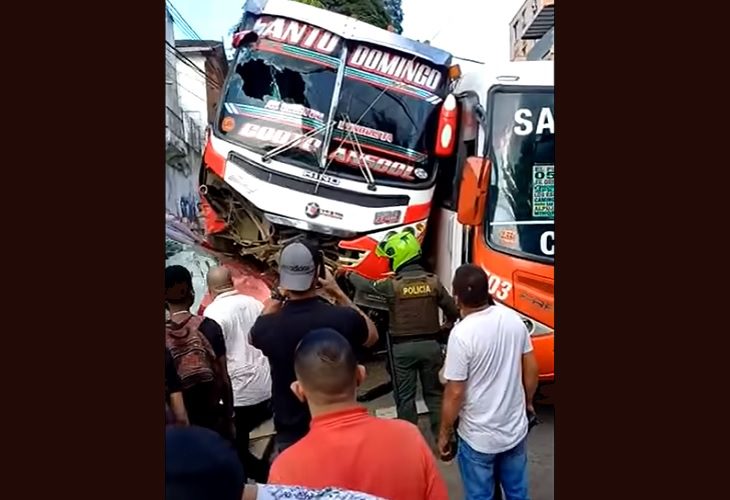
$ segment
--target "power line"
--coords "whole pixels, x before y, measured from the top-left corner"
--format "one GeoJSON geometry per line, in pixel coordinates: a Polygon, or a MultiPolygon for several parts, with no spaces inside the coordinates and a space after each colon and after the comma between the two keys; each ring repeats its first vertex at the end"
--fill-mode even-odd
{"type": "MultiPolygon", "coordinates": [[[[177,78],[176,77],[175,85],[180,88],[184,90],[206,104],[208,103],[207,98],[202,97],[196,92],[181,84],[177,78]]],[[[167,64],[169,65],[171,69],[175,70],[176,69],[168,60],[167,64]]]]}
{"type": "Polygon", "coordinates": [[[189,36],[195,39],[199,39],[201,38],[195,31],[192,27],[185,19],[169,0],[166,0],[166,3],[170,12],[174,19],[179,25],[180,29],[186,33],[189,36]]]}
{"type": "Polygon", "coordinates": [[[173,14],[168,10],[173,20],[174,25],[184,38],[193,39],[196,37],[189,29],[177,16],[173,14]]]}
{"type": "Polygon", "coordinates": [[[214,79],[208,75],[205,71],[201,69],[191,60],[170,43],[165,41],[168,51],[182,62],[199,74],[215,87],[218,89],[222,89],[222,82],[220,82],[216,79],[214,79]]]}
{"type": "Polygon", "coordinates": [[[188,36],[192,35],[191,38],[200,40],[201,38],[190,25],[174,6],[170,0],[166,0],[166,4],[173,17],[173,19],[177,18],[178,23],[180,24],[181,30],[187,31],[188,36]]]}
{"type": "Polygon", "coordinates": [[[170,11],[170,9],[166,8],[167,13],[171,18],[174,29],[176,33],[175,38],[195,39],[195,35],[189,31],[189,29],[182,22],[179,18],[170,11]]]}
{"type": "Polygon", "coordinates": [[[178,11],[167,8],[166,10],[172,18],[174,24],[181,33],[187,38],[195,39],[196,35],[189,25],[180,16],[178,11]]]}
{"type": "MultiPolygon", "coordinates": [[[[168,51],[179,60],[192,69],[202,77],[206,79],[209,78],[206,73],[193,62],[170,44],[166,41],[168,51]]],[[[218,85],[218,82],[211,79],[211,83],[218,85]]]]}
{"type": "MultiPolygon", "coordinates": [[[[200,82],[204,83],[208,83],[205,77],[198,73],[193,74],[189,72],[184,75],[192,79],[196,79],[197,77],[196,83],[200,82]]],[[[183,68],[176,65],[174,61],[171,63],[168,59],[167,63],[170,68],[175,70],[179,77],[183,68]]]]}
{"type": "Polygon", "coordinates": [[[171,54],[172,54],[182,62],[189,66],[192,69],[208,80],[215,86],[219,89],[222,85],[222,83],[208,76],[206,72],[199,67],[179,50],[173,45],[166,41],[167,47],[171,54]]]}

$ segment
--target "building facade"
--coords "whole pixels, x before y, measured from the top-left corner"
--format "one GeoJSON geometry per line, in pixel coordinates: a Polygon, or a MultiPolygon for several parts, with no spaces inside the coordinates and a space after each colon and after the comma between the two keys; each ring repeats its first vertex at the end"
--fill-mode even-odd
{"type": "Polygon", "coordinates": [[[218,41],[198,40],[176,40],[176,47],[182,57],[177,59],[177,70],[180,100],[182,107],[190,113],[195,122],[199,124],[202,130],[214,120],[216,106],[219,100],[228,68],[223,42],[218,41]]]}
{"type": "Polygon", "coordinates": [[[526,0],[510,23],[510,36],[511,60],[554,60],[554,0],[526,0]]]}
{"type": "Polygon", "coordinates": [[[227,70],[227,63],[222,42],[195,40],[174,40],[174,19],[166,9],[165,71],[166,95],[165,121],[166,125],[165,212],[195,228],[200,226],[199,197],[197,189],[198,175],[202,157],[205,129],[215,116],[215,109],[227,70]]]}

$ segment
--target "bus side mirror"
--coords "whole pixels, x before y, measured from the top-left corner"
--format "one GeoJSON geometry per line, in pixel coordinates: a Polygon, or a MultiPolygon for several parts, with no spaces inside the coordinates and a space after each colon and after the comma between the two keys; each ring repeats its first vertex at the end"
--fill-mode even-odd
{"type": "Polygon", "coordinates": [[[243,45],[254,43],[258,40],[259,36],[255,31],[251,30],[244,31],[239,31],[233,35],[232,44],[233,48],[237,49],[243,45]]]}
{"type": "Polygon", "coordinates": [[[463,169],[460,183],[459,192],[457,218],[460,223],[467,226],[478,226],[483,222],[487,198],[487,188],[490,177],[491,169],[491,162],[481,157],[472,156],[467,159],[463,169]]]}

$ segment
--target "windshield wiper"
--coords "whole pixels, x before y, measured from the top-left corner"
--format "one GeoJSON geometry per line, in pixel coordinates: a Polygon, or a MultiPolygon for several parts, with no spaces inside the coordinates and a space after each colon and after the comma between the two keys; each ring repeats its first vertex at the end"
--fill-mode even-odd
{"type": "MultiPolygon", "coordinates": [[[[368,189],[372,191],[377,191],[377,186],[372,171],[364,158],[364,154],[357,138],[353,131],[353,127],[347,125],[352,125],[348,115],[344,114],[342,115],[345,125],[345,129],[344,134],[337,147],[338,150],[348,138],[355,143],[359,153],[358,160],[358,166],[363,176],[368,184],[368,189]]],[[[315,189],[315,193],[321,183],[323,178],[334,159],[335,155],[332,155],[322,171],[315,189]]]]}
{"type": "Polygon", "coordinates": [[[354,133],[354,129],[348,115],[344,115],[345,121],[345,126],[350,129],[347,133],[349,136],[355,143],[359,154],[358,159],[358,165],[360,170],[368,184],[368,189],[374,191],[376,190],[376,186],[374,177],[366,159],[356,134],[354,133]]]}
{"type": "Polygon", "coordinates": [[[302,135],[298,136],[286,143],[264,154],[261,158],[263,162],[269,162],[274,157],[289,150],[299,144],[303,140],[314,136],[322,132],[327,130],[333,126],[335,120],[330,120],[329,122],[318,127],[302,135]]]}

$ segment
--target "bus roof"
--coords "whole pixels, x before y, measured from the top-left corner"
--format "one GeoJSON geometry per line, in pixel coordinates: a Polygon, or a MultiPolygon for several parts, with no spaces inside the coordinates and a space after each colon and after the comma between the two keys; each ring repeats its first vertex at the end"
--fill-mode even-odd
{"type": "Polygon", "coordinates": [[[492,66],[488,63],[478,65],[470,65],[468,70],[463,72],[463,76],[458,85],[458,91],[474,90],[483,100],[490,87],[497,85],[524,86],[554,86],[554,65],[552,61],[515,61],[492,66]]]}
{"type": "Polygon", "coordinates": [[[554,65],[552,61],[518,61],[508,63],[494,67],[493,71],[488,71],[486,75],[488,80],[494,84],[510,82],[514,85],[545,86],[554,86],[554,65]]]}
{"type": "Polygon", "coordinates": [[[308,23],[327,30],[345,39],[375,44],[410,54],[426,60],[438,65],[450,65],[452,57],[450,53],[432,46],[407,38],[353,18],[298,2],[286,0],[259,0],[255,2],[246,2],[247,13],[258,14],[284,17],[308,23]]]}

